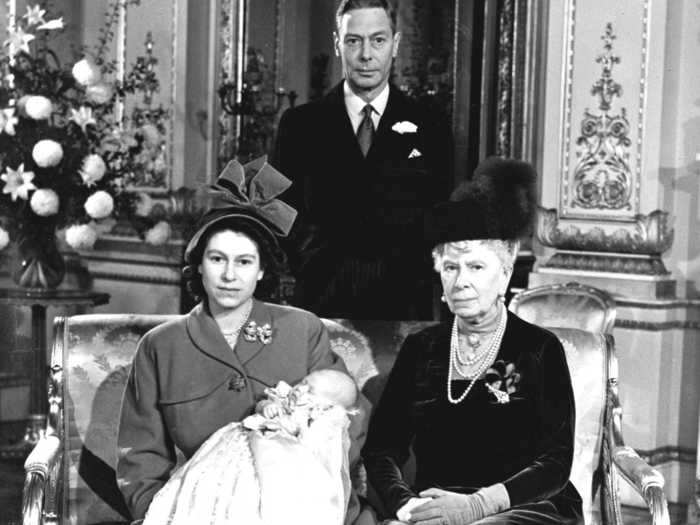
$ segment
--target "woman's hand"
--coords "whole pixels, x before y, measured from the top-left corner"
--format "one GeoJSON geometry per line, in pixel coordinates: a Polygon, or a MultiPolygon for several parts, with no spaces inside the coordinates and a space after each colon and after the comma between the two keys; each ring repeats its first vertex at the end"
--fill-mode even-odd
{"type": "Polygon", "coordinates": [[[479,497],[475,495],[466,495],[434,488],[421,491],[420,496],[433,498],[432,500],[417,507],[410,512],[410,522],[421,525],[467,525],[484,517],[484,512],[479,497]]]}

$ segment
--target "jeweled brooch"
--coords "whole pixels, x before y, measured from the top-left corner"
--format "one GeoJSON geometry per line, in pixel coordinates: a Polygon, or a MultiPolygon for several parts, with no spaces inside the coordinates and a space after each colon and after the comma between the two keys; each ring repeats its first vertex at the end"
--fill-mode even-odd
{"type": "Polygon", "coordinates": [[[255,342],[256,340],[260,341],[264,346],[272,342],[272,328],[270,324],[266,323],[262,325],[258,325],[253,319],[246,324],[243,330],[244,339],[249,342],[255,342]]]}
{"type": "Polygon", "coordinates": [[[510,397],[508,393],[495,388],[486,382],[485,384],[490,393],[494,395],[496,399],[499,404],[505,404],[510,402],[510,397]]]}

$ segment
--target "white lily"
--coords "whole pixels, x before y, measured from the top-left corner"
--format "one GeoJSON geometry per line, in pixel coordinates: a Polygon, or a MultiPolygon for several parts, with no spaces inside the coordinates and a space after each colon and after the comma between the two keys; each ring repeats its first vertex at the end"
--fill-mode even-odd
{"type": "Polygon", "coordinates": [[[15,30],[9,30],[9,36],[2,45],[9,46],[10,50],[9,53],[12,58],[21,51],[29,54],[29,42],[35,39],[34,35],[29,33],[25,33],[21,27],[19,27],[15,30]]]}
{"type": "Polygon", "coordinates": [[[93,116],[92,109],[86,106],[82,106],[77,110],[71,108],[71,116],[69,120],[75,122],[85,133],[87,125],[96,125],[96,121],[93,116]]]}
{"type": "Polygon", "coordinates": [[[52,30],[63,29],[64,25],[63,17],[59,17],[61,18],[51,20],[44,23],[37,27],[38,30],[52,30]]]}
{"type": "Polygon", "coordinates": [[[41,8],[38,4],[33,6],[26,6],[27,11],[23,18],[27,19],[27,25],[29,26],[41,23],[45,23],[44,17],[46,10],[41,8]]]}
{"type": "Polygon", "coordinates": [[[6,183],[3,189],[3,194],[10,194],[13,202],[20,198],[24,200],[28,200],[29,191],[36,190],[36,186],[32,182],[35,176],[33,172],[29,171],[25,172],[24,168],[23,162],[15,171],[7,166],[5,174],[0,175],[0,179],[6,183]]]}

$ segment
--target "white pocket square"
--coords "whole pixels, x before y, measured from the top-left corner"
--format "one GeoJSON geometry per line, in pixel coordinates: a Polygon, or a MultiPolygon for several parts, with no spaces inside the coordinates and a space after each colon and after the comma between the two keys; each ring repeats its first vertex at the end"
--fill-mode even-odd
{"type": "Polygon", "coordinates": [[[419,150],[414,148],[410,153],[408,157],[409,159],[414,158],[416,158],[422,156],[422,154],[419,150]]]}
{"type": "Polygon", "coordinates": [[[401,121],[396,123],[392,126],[392,130],[400,134],[409,133],[416,133],[417,129],[418,129],[417,125],[412,122],[408,121],[401,121]]]}

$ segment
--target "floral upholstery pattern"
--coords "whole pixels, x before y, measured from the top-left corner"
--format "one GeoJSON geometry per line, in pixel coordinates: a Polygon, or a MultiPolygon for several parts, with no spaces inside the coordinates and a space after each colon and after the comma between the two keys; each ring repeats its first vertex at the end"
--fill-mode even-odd
{"type": "Polygon", "coordinates": [[[63,419],[64,487],[64,522],[81,524],[125,521],[128,514],[116,484],[114,469],[116,465],[116,441],[121,399],[138,341],[146,331],[172,317],[171,316],[101,315],[86,315],[66,318],[62,340],[63,396],[64,415],[63,419]]]}
{"type": "MultiPolygon", "coordinates": [[[[53,363],[63,365],[63,398],[64,414],[61,435],[64,455],[62,476],[63,494],[63,523],[86,524],[126,521],[126,510],[116,485],[114,470],[116,463],[116,436],[121,397],[138,340],[147,330],[175,316],[160,316],[95,314],[65,318],[61,341],[55,341],[53,363]]],[[[575,330],[554,329],[565,346],[574,384],[577,407],[577,426],[575,456],[572,478],[590,510],[592,491],[592,474],[598,463],[605,398],[605,344],[600,336],[575,330]]],[[[379,398],[396,355],[405,337],[431,324],[426,322],[323,320],[329,330],[332,348],[342,359],[367,398],[373,403],[379,398]]]]}

